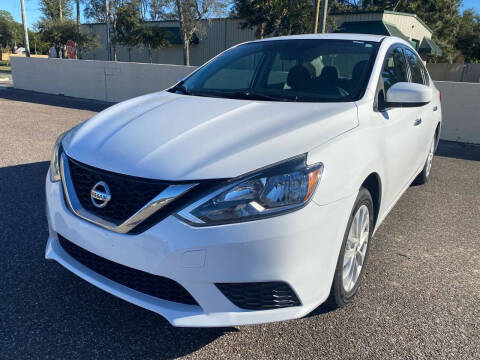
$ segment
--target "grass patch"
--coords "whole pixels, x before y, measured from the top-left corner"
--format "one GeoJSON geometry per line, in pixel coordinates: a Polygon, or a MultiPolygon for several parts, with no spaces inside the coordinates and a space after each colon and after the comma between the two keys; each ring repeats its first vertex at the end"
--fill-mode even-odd
{"type": "Polygon", "coordinates": [[[0,60],[0,72],[11,72],[11,70],[10,63],[8,61],[4,60],[0,60]]]}

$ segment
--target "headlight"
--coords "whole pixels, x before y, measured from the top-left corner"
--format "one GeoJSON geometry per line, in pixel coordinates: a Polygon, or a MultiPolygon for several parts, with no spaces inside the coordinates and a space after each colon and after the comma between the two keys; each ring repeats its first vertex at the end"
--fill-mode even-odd
{"type": "Polygon", "coordinates": [[[53,148],[50,165],[51,181],[54,182],[60,181],[61,179],[60,171],[59,158],[61,148],[61,144],[63,139],[68,132],[63,132],[57,139],[53,148]]]}
{"type": "Polygon", "coordinates": [[[245,221],[276,215],[301,208],[310,200],[322,175],[323,169],[323,164],[319,163],[312,166],[306,166],[306,154],[292,159],[234,180],[230,180],[227,185],[180,211],[177,215],[189,223],[201,225],[213,225],[245,221]]]}

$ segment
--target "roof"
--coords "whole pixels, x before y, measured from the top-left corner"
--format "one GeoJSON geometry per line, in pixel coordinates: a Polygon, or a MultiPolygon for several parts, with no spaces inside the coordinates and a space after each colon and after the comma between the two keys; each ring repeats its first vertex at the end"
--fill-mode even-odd
{"type": "Polygon", "coordinates": [[[395,25],[382,21],[358,21],[356,22],[344,22],[340,28],[341,29],[336,30],[336,33],[349,33],[370,34],[374,34],[386,36],[395,36],[401,38],[409,43],[409,38],[402,33],[395,25]]]}
{"type": "Polygon", "coordinates": [[[385,11],[366,11],[344,12],[334,12],[329,14],[332,15],[344,15],[365,14],[389,14],[403,16],[408,16],[416,18],[429,32],[433,34],[433,30],[419,17],[416,14],[401,12],[392,11],[388,10],[383,10],[385,11]]]}
{"type": "Polygon", "coordinates": [[[321,39],[344,40],[362,41],[381,42],[385,37],[385,36],[374,34],[363,34],[353,33],[349,34],[343,33],[327,33],[325,34],[308,34],[294,35],[274,37],[266,38],[259,40],[254,40],[257,41],[282,40],[308,39],[321,39]]]}

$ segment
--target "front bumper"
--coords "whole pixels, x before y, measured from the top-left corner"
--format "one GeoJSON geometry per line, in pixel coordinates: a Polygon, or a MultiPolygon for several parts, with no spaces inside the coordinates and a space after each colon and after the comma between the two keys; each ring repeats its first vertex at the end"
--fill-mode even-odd
{"type": "Polygon", "coordinates": [[[81,219],[70,212],[65,206],[61,182],[52,183],[47,173],[46,187],[49,234],[45,257],[56,261],[66,268],[90,283],[118,297],[159,314],[175,326],[205,327],[242,325],[285,320],[304,316],[321,304],[328,297],[342,239],[354,200],[355,195],[324,206],[311,202],[301,210],[281,216],[267,219],[228,225],[196,228],[184,223],[173,216],[168,217],[148,230],[138,235],[128,235],[111,232],[81,219]],[[187,305],[164,300],[133,290],[96,273],[72,258],[61,246],[58,239],[58,234],[84,249],[101,257],[132,268],[171,279],[183,286],[197,301],[198,305],[187,305]],[[302,305],[270,310],[247,310],[237,307],[216,287],[214,283],[237,283],[279,281],[289,284],[300,300],[302,305]]]}

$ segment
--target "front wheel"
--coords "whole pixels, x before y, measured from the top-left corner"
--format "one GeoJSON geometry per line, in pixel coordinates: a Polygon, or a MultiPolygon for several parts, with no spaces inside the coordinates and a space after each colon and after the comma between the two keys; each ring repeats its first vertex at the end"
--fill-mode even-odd
{"type": "Polygon", "coordinates": [[[369,245],[373,229],[373,201],[370,193],[366,188],[361,188],[358,195],[349,220],[342,245],[336,268],[330,296],[329,302],[332,307],[343,307],[352,300],[358,290],[368,257],[369,251],[369,245]]]}

